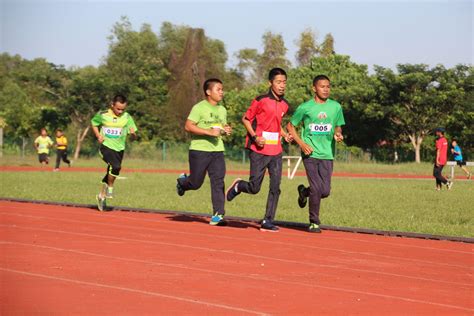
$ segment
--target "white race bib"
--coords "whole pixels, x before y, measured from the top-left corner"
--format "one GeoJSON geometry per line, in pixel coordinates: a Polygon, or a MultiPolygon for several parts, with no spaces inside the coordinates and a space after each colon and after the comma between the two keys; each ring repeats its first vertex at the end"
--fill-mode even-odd
{"type": "Polygon", "coordinates": [[[262,136],[264,139],[265,137],[265,144],[268,145],[277,145],[279,141],[280,133],[268,132],[263,131],[262,136]]]}
{"type": "Polygon", "coordinates": [[[103,127],[103,131],[105,136],[109,138],[119,138],[122,134],[122,128],[118,127],[103,127]]]}
{"type": "Polygon", "coordinates": [[[318,124],[312,123],[308,125],[310,132],[313,134],[326,134],[331,132],[332,130],[332,125],[330,124],[318,124]]]}

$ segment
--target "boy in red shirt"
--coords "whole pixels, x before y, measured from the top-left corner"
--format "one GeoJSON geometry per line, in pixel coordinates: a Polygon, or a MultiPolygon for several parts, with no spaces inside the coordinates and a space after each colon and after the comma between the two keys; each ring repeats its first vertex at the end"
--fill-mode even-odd
{"type": "Polygon", "coordinates": [[[291,142],[291,136],[282,129],[281,124],[283,116],[287,113],[289,107],[288,103],[284,98],[287,76],[285,71],[280,68],[273,68],[269,73],[269,81],[270,87],[269,92],[254,99],[242,119],[242,121],[247,131],[246,144],[246,148],[250,150],[249,156],[250,160],[250,178],[248,182],[237,178],[228,189],[226,193],[227,200],[231,201],[242,192],[250,194],[257,194],[260,190],[265,173],[267,168],[270,176],[270,188],[267,200],[265,217],[261,223],[261,230],[275,232],[280,229],[273,224],[280,193],[280,186],[282,171],[282,154],[281,137],[284,137],[287,142],[291,142]]]}
{"type": "Polygon", "coordinates": [[[446,185],[448,190],[450,190],[452,186],[452,182],[446,179],[442,174],[442,170],[447,162],[448,142],[444,135],[445,130],[442,128],[436,128],[435,133],[437,138],[436,145],[436,158],[433,171],[433,175],[436,179],[436,191],[440,191],[443,183],[446,185]]]}

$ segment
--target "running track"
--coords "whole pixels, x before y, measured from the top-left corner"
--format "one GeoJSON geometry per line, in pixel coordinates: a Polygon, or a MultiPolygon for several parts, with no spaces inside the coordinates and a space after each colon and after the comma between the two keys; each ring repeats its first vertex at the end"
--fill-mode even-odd
{"type": "Polygon", "coordinates": [[[233,221],[228,227],[210,227],[205,218],[187,215],[128,212],[100,212],[85,208],[0,201],[0,280],[0,315],[65,314],[98,315],[155,315],[159,314],[224,315],[266,314],[275,315],[345,315],[349,314],[370,315],[474,315],[473,244],[324,231],[320,234],[311,234],[301,230],[284,228],[278,233],[259,232],[255,223],[233,221]]]}

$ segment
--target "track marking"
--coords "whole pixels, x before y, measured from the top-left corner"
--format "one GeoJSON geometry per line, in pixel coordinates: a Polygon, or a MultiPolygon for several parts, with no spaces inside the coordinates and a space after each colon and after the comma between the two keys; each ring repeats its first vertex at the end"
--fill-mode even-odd
{"type": "MultiPolygon", "coordinates": [[[[446,266],[467,269],[472,269],[468,266],[430,261],[408,258],[383,255],[366,252],[349,251],[331,248],[317,246],[299,245],[294,245],[296,244],[282,242],[265,240],[258,240],[265,243],[289,246],[292,247],[300,247],[310,249],[334,251],[346,254],[355,254],[388,259],[392,261],[398,260],[402,260],[414,262],[431,265],[446,266]]],[[[215,238],[215,235],[200,233],[184,232],[164,229],[144,228],[140,228],[133,226],[94,222],[86,221],[62,219],[63,218],[48,217],[31,215],[4,213],[0,213],[1,215],[36,218],[41,219],[50,219],[60,221],[89,224],[94,224],[98,225],[122,228],[130,228],[150,231],[163,232],[169,232],[178,234],[195,236],[196,235],[215,238]]],[[[253,242],[256,240],[254,239],[239,237],[234,237],[220,236],[218,237],[233,240],[239,240],[253,242]]],[[[464,253],[472,255],[472,253],[466,252],[462,252],[464,253]]]]}
{"type": "Polygon", "coordinates": [[[202,305],[215,307],[230,310],[252,314],[261,315],[269,315],[262,312],[241,308],[198,300],[165,294],[161,293],[142,290],[130,288],[111,285],[100,283],[83,281],[79,280],[66,278],[43,274],[33,273],[25,271],[11,269],[0,267],[0,271],[2,271],[24,275],[59,281],[62,281],[76,284],[92,286],[97,287],[117,290],[141,294],[160,297],[175,300],[191,303],[202,305]]]}
{"type": "MultiPolygon", "coordinates": [[[[422,249],[458,253],[471,254],[472,252],[458,250],[421,246],[391,243],[382,241],[373,241],[357,239],[329,236],[318,236],[318,239],[338,240],[364,243],[389,245],[390,246],[397,247],[422,249]]],[[[127,216],[126,212],[132,214],[141,212],[125,211],[121,211],[123,216],[119,216],[110,214],[107,214],[107,217],[119,219],[125,218],[130,220],[147,222],[151,222],[157,224],[167,224],[164,222],[160,222],[151,219],[137,218],[131,216],[127,216]]],[[[56,207],[63,207],[77,214],[85,214],[77,207],[54,205],[56,207]]],[[[43,204],[27,203],[38,207],[29,210],[40,211],[46,211],[50,212],[51,210],[43,209],[40,207],[47,204],[43,204]]],[[[142,212],[141,214],[157,214],[163,216],[167,216],[174,215],[171,213],[146,213],[142,212]]],[[[26,208],[14,205],[10,205],[9,208],[24,210],[26,208]]],[[[293,236],[298,237],[301,235],[290,232],[286,232],[284,233],[293,236]]],[[[98,217],[103,217],[103,213],[93,214],[98,217]]],[[[374,235],[373,238],[379,237],[388,238],[387,236],[374,235]]],[[[19,202],[3,201],[9,203],[21,203],[19,202]]],[[[82,208],[84,210],[90,211],[92,209],[82,208]]],[[[190,214],[186,216],[195,216],[197,215],[190,214]]],[[[246,222],[244,221],[235,220],[239,222],[246,222]]],[[[230,237],[222,236],[225,238],[232,238],[230,237]]],[[[393,236],[388,236],[391,238],[396,238],[393,236]]],[[[319,248],[323,250],[328,248],[319,248]]],[[[342,234],[346,232],[338,232],[342,234]]],[[[438,242],[444,242],[443,240],[438,242]]],[[[429,263],[436,264],[431,262],[429,263]]]]}
{"type": "MultiPolygon", "coordinates": [[[[99,235],[66,231],[45,229],[41,228],[29,227],[14,225],[6,225],[0,224],[0,227],[7,227],[11,228],[41,231],[55,233],[61,233],[73,235],[91,237],[103,239],[109,239],[130,242],[135,242],[149,244],[156,244],[204,251],[209,252],[223,253],[267,260],[316,267],[334,269],[342,269],[351,271],[382,275],[400,278],[412,279],[420,281],[425,281],[437,283],[453,284],[472,287],[474,285],[447,281],[442,281],[434,279],[417,277],[385,272],[374,271],[370,270],[349,268],[342,266],[323,264],[319,264],[279,258],[258,255],[228,250],[223,250],[201,247],[165,242],[129,238],[117,237],[106,235],[99,235]]],[[[333,275],[326,273],[324,274],[328,276],[333,276],[333,275]]]]}
{"type": "MultiPolygon", "coordinates": [[[[186,269],[209,273],[214,274],[218,274],[240,278],[246,278],[261,281],[267,281],[279,283],[295,285],[339,291],[356,294],[399,300],[415,303],[431,305],[468,311],[473,312],[474,309],[454,305],[438,303],[422,300],[414,299],[398,296],[388,295],[377,293],[347,289],[342,288],[318,285],[301,282],[277,280],[270,278],[247,275],[243,275],[218,271],[197,268],[187,267],[180,265],[168,264],[150,261],[110,256],[88,252],[38,245],[18,243],[15,242],[5,242],[10,244],[18,244],[28,246],[38,247],[52,250],[68,252],[100,257],[118,260],[126,261],[149,264],[153,265],[166,266],[174,268],[186,269]]],[[[6,269],[0,268],[0,270],[10,270],[6,269]]],[[[137,291],[143,292],[140,290],[134,290],[137,291]]],[[[5,244],[4,241],[0,243],[5,244]]],[[[27,271],[26,274],[30,274],[27,271]]],[[[252,311],[254,313],[258,312],[252,311]]]]}

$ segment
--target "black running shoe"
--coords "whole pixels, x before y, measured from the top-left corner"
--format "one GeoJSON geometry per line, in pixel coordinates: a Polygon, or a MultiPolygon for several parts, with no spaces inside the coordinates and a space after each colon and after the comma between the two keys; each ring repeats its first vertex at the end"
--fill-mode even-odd
{"type": "Polygon", "coordinates": [[[179,181],[179,179],[183,179],[187,177],[187,175],[183,173],[183,174],[180,175],[177,180],[176,189],[177,193],[179,196],[183,196],[185,193],[185,191],[181,185],[179,181]]]}
{"type": "Polygon", "coordinates": [[[300,208],[304,208],[307,204],[307,190],[303,184],[302,184],[297,187],[298,192],[298,204],[300,208]]]}
{"type": "Polygon", "coordinates": [[[261,226],[260,230],[262,231],[277,232],[279,231],[279,227],[275,226],[271,221],[263,220],[261,224],[261,226]]]}
{"type": "Polygon", "coordinates": [[[236,191],[238,184],[241,180],[240,178],[236,178],[231,185],[227,190],[226,193],[226,198],[228,202],[232,201],[235,197],[241,193],[241,192],[236,191]]]}
{"type": "Polygon", "coordinates": [[[312,223],[311,222],[308,228],[308,231],[312,233],[321,233],[321,230],[318,224],[312,223]]]}

